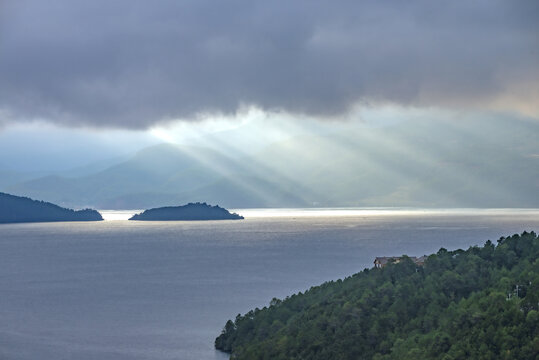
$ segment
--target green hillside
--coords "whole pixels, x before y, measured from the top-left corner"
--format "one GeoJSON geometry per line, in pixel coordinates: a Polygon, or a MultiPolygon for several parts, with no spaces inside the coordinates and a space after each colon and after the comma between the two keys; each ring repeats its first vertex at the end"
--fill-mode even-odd
{"type": "Polygon", "coordinates": [[[443,248],[428,258],[423,266],[417,266],[408,258],[380,269],[367,269],[346,279],[326,283],[282,300],[273,299],[267,308],[257,309],[226,323],[221,335],[215,341],[216,348],[231,353],[234,360],[279,359],[374,359],[378,360],[387,359],[539,359],[539,239],[535,232],[521,234],[499,239],[497,246],[489,241],[482,247],[472,247],[467,250],[448,251],[443,248]]]}

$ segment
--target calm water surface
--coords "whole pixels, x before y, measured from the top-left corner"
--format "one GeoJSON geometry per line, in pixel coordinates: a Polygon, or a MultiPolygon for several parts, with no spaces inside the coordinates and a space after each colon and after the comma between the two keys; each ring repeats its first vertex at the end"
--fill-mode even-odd
{"type": "MultiPolygon", "coordinates": [[[[246,220],[211,222],[144,222],[110,221],[95,223],[61,223],[0,225],[0,359],[227,359],[225,355],[213,350],[213,342],[227,320],[256,307],[264,307],[272,297],[284,297],[328,280],[341,278],[370,267],[375,256],[408,254],[421,255],[436,252],[441,246],[449,249],[464,248],[525,230],[539,230],[539,210],[476,210],[457,211],[351,210],[339,209],[315,211],[245,210],[246,220]]],[[[125,218],[115,212],[113,218],[125,218]]]]}

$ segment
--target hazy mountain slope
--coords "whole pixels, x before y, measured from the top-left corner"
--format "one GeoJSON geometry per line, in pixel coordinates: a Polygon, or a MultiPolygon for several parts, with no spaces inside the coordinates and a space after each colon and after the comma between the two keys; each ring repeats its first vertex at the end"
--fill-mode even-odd
{"type": "MultiPolygon", "coordinates": [[[[445,123],[424,121],[403,123],[389,128],[365,128],[363,132],[334,134],[326,137],[306,137],[290,140],[268,148],[258,155],[257,160],[275,171],[303,180],[303,184],[315,194],[329,195],[327,205],[392,206],[478,206],[494,207],[513,206],[538,206],[539,146],[535,138],[539,131],[538,124],[524,121],[511,123],[496,119],[491,119],[483,122],[445,123]],[[289,153],[295,153],[294,161],[286,162],[280,161],[290,157],[289,153]]],[[[310,199],[314,202],[324,203],[323,199],[310,199]]]]}
{"type": "Polygon", "coordinates": [[[539,124],[524,120],[491,118],[471,121],[408,121],[385,127],[359,127],[353,131],[343,131],[323,136],[307,135],[272,144],[250,158],[203,148],[160,145],[142,150],[130,159],[94,174],[77,178],[47,177],[18,184],[8,189],[13,193],[41,198],[68,206],[89,206],[101,208],[144,208],[190,202],[207,201],[229,207],[360,206],[475,207],[539,207],[539,143],[535,140],[539,132],[539,124]]]}
{"type": "Polygon", "coordinates": [[[108,169],[108,168],[117,164],[128,160],[132,156],[116,156],[105,160],[95,161],[79,166],[73,168],[65,171],[55,173],[60,176],[73,178],[77,177],[81,177],[91,175],[102,171],[108,169]]]}
{"type": "Polygon", "coordinates": [[[239,175],[231,177],[222,177],[210,184],[204,185],[198,188],[180,193],[152,192],[143,192],[131,193],[100,201],[100,207],[104,209],[140,209],[152,207],[168,206],[200,201],[207,201],[212,203],[221,204],[226,207],[283,207],[310,206],[314,205],[301,198],[301,191],[294,191],[293,185],[287,186],[283,183],[273,183],[259,178],[239,175]]]}
{"type": "Polygon", "coordinates": [[[0,190],[2,190],[8,187],[24,181],[26,181],[34,177],[32,174],[23,173],[14,171],[6,170],[0,170],[0,190]]]}
{"type": "Polygon", "coordinates": [[[220,175],[212,168],[212,164],[217,163],[222,167],[227,165],[228,161],[226,157],[207,149],[191,148],[179,148],[175,146],[165,144],[144,149],[128,160],[91,175],[75,178],[68,178],[56,176],[45,177],[18,184],[9,188],[10,192],[32,196],[41,195],[45,199],[67,205],[79,204],[97,206],[114,198],[129,194],[169,192],[178,193],[209,183],[220,175]],[[196,175],[188,176],[189,172],[196,167],[200,168],[196,175]],[[183,177],[186,181],[175,181],[183,177]],[[210,164],[205,166],[201,164],[210,164]]]}
{"type": "Polygon", "coordinates": [[[86,205],[102,208],[144,208],[190,202],[205,201],[221,204],[228,207],[287,206],[304,206],[311,205],[301,199],[301,186],[280,177],[272,177],[274,181],[267,181],[267,171],[263,171],[261,166],[255,167],[244,158],[234,159],[208,149],[198,148],[186,148],[163,144],[142,150],[129,160],[92,175],[78,178],[65,178],[57,176],[49,176],[22,183],[10,188],[13,193],[37,196],[69,206],[86,205]]]}
{"type": "Polygon", "coordinates": [[[54,180],[56,177],[63,178],[76,178],[94,174],[104,170],[112,166],[127,160],[129,158],[125,156],[121,156],[100,161],[94,162],[63,171],[45,171],[35,172],[15,171],[10,169],[2,164],[0,164],[0,191],[6,190],[24,182],[30,182],[33,180],[50,177],[54,180]]]}

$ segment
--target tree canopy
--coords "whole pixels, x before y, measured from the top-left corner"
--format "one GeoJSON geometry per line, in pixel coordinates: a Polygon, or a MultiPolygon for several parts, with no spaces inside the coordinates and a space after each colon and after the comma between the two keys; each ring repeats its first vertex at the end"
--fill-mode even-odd
{"type": "Polygon", "coordinates": [[[482,247],[471,247],[467,250],[448,251],[442,248],[435,254],[429,256],[423,266],[418,266],[406,257],[397,264],[390,264],[381,269],[367,269],[343,280],[328,282],[282,300],[273,298],[268,307],[256,309],[227,322],[222,332],[215,341],[215,348],[232,354],[231,358],[239,360],[272,359],[369,359],[378,360],[401,359],[536,359],[539,353],[539,240],[535,232],[500,238],[496,245],[489,241],[482,247]]]}

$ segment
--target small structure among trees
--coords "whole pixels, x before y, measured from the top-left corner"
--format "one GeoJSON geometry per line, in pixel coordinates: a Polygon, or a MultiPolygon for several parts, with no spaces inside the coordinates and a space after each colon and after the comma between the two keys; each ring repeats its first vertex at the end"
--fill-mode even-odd
{"type": "MultiPolygon", "coordinates": [[[[407,256],[394,256],[392,257],[376,257],[374,261],[374,267],[377,268],[382,268],[391,263],[398,263],[407,256]]],[[[424,265],[425,259],[426,261],[426,256],[417,257],[413,256],[407,258],[411,259],[416,265],[420,266],[424,265]]]]}

